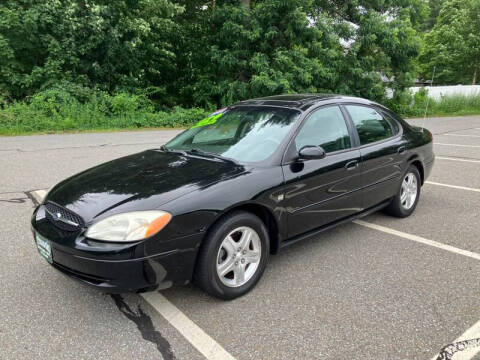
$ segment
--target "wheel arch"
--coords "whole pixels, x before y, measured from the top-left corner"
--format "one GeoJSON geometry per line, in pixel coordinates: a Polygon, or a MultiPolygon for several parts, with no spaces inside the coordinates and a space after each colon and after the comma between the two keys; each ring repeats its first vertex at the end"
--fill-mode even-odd
{"type": "Polygon", "coordinates": [[[268,207],[257,203],[242,203],[229,208],[219,214],[213,223],[210,224],[206,230],[205,234],[207,234],[214,225],[221,219],[227,215],[233,212],[238,211],[244,211],[249,212],[259,217],[266,227],[269,234],[270,242],[270,254],[274,254],[278,253],[280,241],[280,235],[279,230],[278,223],[275,217],[271,211],[268,207]]]}
{"type": "Polygon", "coordinates": [[[420,175],[421,181],[421,185],[425,184],[424,183],[424,168],[423,164],[417,155],[414,155],[410,157],[408,161],[408,164],[417,167],[418,170],[420,175]]]}

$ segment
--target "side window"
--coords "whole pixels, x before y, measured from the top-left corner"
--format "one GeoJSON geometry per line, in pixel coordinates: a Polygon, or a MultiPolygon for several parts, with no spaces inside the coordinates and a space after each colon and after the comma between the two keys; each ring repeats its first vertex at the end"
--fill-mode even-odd
{"type": "Polygon", "coordinates": [[[393,130],[393,134],[395,135],[399,133],[400,129],[398,122],[394,118],[393,116],[386,112],[382,111],[382,115],[388,120],[393,130]]]}
{"type": "Polygon", "coordinates": [[[298,150],[307,145],[313,145],[320,146],[324,149],[326,153],[350,148],[351,146],[349,134],[343,115],[337,105],[325,108],[322,108],[316,111],[307,118],[295,139],[296,150],[298,150]]]}
{"type": "Polygon", "coordinates": [[[360,140],[361,145],[363,145],[392,137],[394,132],[389,122],[385,119],[374,109],[369,107],[352,105],[345,105],[357,130],[360,140]]]}

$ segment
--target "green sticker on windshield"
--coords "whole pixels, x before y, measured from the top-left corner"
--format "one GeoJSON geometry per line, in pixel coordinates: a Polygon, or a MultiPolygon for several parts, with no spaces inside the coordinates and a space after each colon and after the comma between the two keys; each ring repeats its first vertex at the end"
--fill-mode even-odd
{"type": "Polygon", "coordinates": [[[217,121],[219,117],[221,117],[223,113],[220,113],[206,118],[198,122],[196,125],[192,126],[192,128],[194,128],[209,125],[213,124],[217,121]]]}

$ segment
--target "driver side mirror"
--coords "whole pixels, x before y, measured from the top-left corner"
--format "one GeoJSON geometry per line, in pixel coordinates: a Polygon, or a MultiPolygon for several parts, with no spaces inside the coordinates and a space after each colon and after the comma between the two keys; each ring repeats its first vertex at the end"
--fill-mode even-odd
{"type": "Polygon", "coordinates": [[[326,155],[325,150],[320,146],[306,145],[299,150],[299,159],[306,159],[304,160],[311,159],[321,159],[325,157],[326,155]]]}

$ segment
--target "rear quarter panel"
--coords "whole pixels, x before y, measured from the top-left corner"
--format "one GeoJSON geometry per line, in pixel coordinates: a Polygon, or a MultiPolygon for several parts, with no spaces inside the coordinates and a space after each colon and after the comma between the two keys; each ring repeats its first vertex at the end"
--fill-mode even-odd
{"type": "Polygon", "coordinates": [[[407,166],[417,160],[421,162],[423,168],[424,176],[425,181],[428,177],[433,167],[435,156],[433,150],[433,141],[431,133],[426,129],[412,126],[408,128],[407,134],[409,141],[408,153],[408,157],[407,166]]]}

